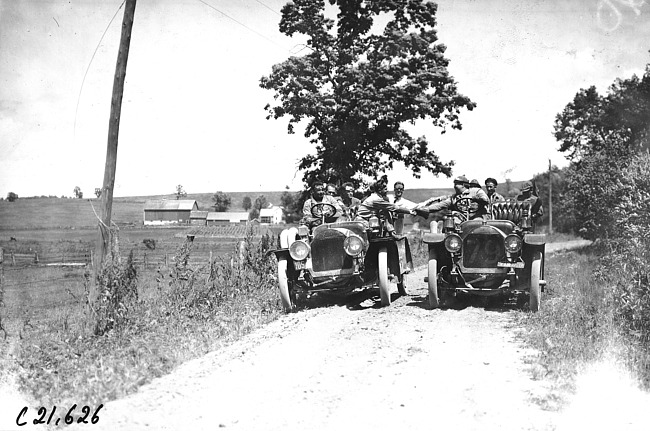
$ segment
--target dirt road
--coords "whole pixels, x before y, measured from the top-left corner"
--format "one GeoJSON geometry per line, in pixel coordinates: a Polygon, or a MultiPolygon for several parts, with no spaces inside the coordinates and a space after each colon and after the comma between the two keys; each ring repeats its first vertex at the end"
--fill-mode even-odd
{"type": "Polygon", "coordinates": [[[218,427],[237,430],[379,430],[432,429],[443,423],[446,429],[547,429],[554,413],[543,411],[535,401],[548,393],[544,382],[533,380],[526,358],[532,353],[521,346],[515,336],[518,330],[512,325],[513,310],[490,311],[479,307],[470,307],[460,310],[427,310],[423,269],[409,276],[411,296],[397,298],[389,308],[379,308],[378,299],[361,294],[348,298],[347,304],[308,309],[286,316],[224,349],[183,365],[177,371],[142,388],[140,392],[124,399],[108,403],[100,413],[100,421],[92,429],[214,429],[218,427]]]}

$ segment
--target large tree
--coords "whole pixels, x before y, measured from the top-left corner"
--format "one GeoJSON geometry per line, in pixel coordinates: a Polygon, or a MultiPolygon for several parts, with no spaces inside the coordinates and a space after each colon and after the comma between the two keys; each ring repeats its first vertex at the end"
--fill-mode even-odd
{"type": "Polygon", "coordinates": [[[421,119],[430,120],[444,132],[447,126],[461,130],[459,115],[462,108],[472,110],[476,105],[468,98],[458,93],[456,83],[447,68],[450,61],[444,56],[446,46],[438,42],[436,27],[437,4],[418,0],[328,0],[329,6],[322,0],[295,0],[282,7],[280,31],[288,36],[303,35],[307,37],[305,55],[292,57],[274,66],[270,75],[261,79],[261,87],[275,92],[276,104],[265,106],[270,118],[289,117],[288,132],[294,133],[294,125],[305,119],[305,135],[316,146],[316,152],[301,158],[299,169],[304,171],[303,180],[308,183],[317,177],[330,182],[359,178],[359,174],[376,176],[392,168],[395,162],[401,162],[412,170],[414,176],[419,177],[423,169],[438,174],[451,175],[453,161],[442,162],[430,147],[426,137],[413,138],[403,126],[421,119]]]}
{"type": "Polygon", "coordinates": [[[580,90],[574,98],[556,118],[554,135],[560,143],[560,149],[571,162],[567,175],[567,197],[571,200],[579,230],[582,236],[591,239],[615,236],[619,234],[620,218],[614,209],[621,205],[621,186],[625,172],[649,146],[650,128],[650,64],[642,77],[634,76],[627,79],[618,79],[612,84],[604,95],[600,95],[594,87],[580,90]]]}

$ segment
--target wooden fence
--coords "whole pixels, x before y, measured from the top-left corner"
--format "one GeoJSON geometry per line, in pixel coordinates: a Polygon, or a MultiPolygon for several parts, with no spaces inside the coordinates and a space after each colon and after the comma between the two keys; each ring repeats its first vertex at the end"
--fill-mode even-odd
{"type": "MultiPolygon", "coordinates": [[[[63,253],[54,255],[40,255],[37,253],[22,253],[4,252],[4,257],[0,256],[0,263],[8,267],[51,266],[92,266],[93,262],[93,250],[63,253]]],[[[168,266],[174,263],[175,253],[149,252],[134,252],[134,263],[136,267],[146,269],[154,269],[160,266],[168,266]]],[[[223,253],[209,252],[193,252],[190,257],[189,263],[200,265],[208,264],[215,258],[223,253]]],[[[125,259],[128,257],[128,253],[124,253],[121,258],[125,259]]]]}

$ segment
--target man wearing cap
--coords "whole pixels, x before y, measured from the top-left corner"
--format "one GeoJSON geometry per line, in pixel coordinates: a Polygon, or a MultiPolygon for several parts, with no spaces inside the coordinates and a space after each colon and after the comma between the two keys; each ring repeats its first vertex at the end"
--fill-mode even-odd
{"type": "Polygon", "coordinates": [[[523,185],[521,189],[521,194],[516,198],[518,202],[527,202],[531,205],[530,213],[534,226],[536,221],[542,217],[544,213],[541,199],[533,193],[533,187],[531,183],[527,181],[523,185]]]}
{"type": "Polygon", "coordinates": [[[489,204],[489,199],[485,193],[481,188],[469,188],[469,182],[465,176],[460,176],[454,179],[454,185],[455,193],[452,195],[439,200],[441,198],[432,198],[417,205],[419,209],[426,207],[430,212],[434,212],[446,209],[463,213],[468,213],[470,220],[475,219],[482,218],[485,206],[489,204]],[[477,203],[476,208],[472,208],[471,202],[477,203]]]}
{"type": "Polygon", "coordinates": [[[341,216],[342,210],[338,201],[334,197],[325,194],[326,188],[325,184],[320,181],[315,181],[312,185],[311,197],[306,200],[303,206],[303,218],[300,223],[308,226],[312,228],[321,224],[321,218],[312,216],[311,210],[314,205],[320,203],[324,203],[331,204],[336,209],[336,213],[332,217],[324,219],[326,223],[330,223],[336,221],[337,218],[341,216]]]}

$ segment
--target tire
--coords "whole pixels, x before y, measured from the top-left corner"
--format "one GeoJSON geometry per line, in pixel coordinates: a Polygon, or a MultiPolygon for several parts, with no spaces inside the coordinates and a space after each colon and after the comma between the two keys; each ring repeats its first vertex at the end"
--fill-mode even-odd
{"type": "Polygon", "coordinates": [[[437,274],[437,259],[429,259],[428,266],[428,282],[429,304],[431,309],[435,309],[440,307],[440,301],[438,289],[437,274]]]}
{"type": "Polygon", "coordinates": [[[289,290],[289,284],[287,274],[287,266],[288,262],[286,256],[278,257],[278,283],[280,292],[280,296],[282,304],[284,311],[288,313],[293,310],[293,305],[292,296],[289,290]]]}
{"type": "Polygon", "coordinates": [[[382,306],[387,306],[391,304],[390,287],[388,277],[388,260],[387,251],[386,247],[381,247],[378,252],[378,272],[380,297],[382,306]]]}
{"type": "Polygon", "coordinates": [[[541,295],[540,279],[541,271],[541,255],[538,251],[534,256],[531,266],[530,282],[529,297],[529,307],[531,311],[535,312],[539,311],[540,307],[541,295]]]}

